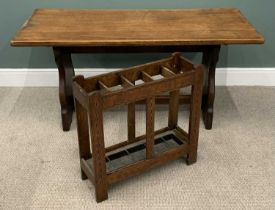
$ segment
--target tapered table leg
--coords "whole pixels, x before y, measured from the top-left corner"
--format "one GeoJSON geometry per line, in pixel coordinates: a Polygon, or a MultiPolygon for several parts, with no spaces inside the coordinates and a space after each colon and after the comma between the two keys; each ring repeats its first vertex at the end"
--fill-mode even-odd
{"type": "Polygon", "coordinates": [[[53,50],[55,58],[55,61],[58,68],[59,74],[59,96],[61,108],[61,112],[62,122],[63,131],[69,131],[72,120],[72,116],[74,108],[73,96],[72,89],[72,78],[74,75],[74,70],[73,66],[70,52],[67,52],[64,48],[54,47],[53,50]]]}
{"type": "Polygon", "coordinates": [[[216,45],[214,46],[208,46],[203,53],[203,58],[202,62],[205,66],[204,83],[203,91],[202,106],[203,118],[205,126],[206,129],[210,129],[212,128],[213,118],[213,109],[215,94],[215,77],[216,65],[219,59],[220,45],[216,45]]]}

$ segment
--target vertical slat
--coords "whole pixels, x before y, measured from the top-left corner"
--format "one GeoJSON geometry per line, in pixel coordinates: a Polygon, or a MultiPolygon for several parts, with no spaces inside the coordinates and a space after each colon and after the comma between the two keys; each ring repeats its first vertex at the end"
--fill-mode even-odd
{"type": "Polygon", "coordinates": [[[105,158],[105,151],[103,127],[102,99],[100,93],[96,91],[89,99],[89,109],[90,107],[89,114],[89,122],[90,126],[91,138],[93,157],[93,162],[95,181],[95,188],[96,198],[97,202],[100,202],[108,198],[107,187],[106,163],[105,158]]]}
{"type": "Polygon", "coordinates": [[[170,129],[174,129],[177,125],[178,121],[178,114],[179,104],[179,100],[180,90],[170,91],[169,108],[168,125],[168,126],[170,129]]]}
{"type": "Polygon", "coordinates": [[[199,131],[201,104],[202,95],[203,75],[203,68],[202,66],[198,66],[195,71],[195,81],[193,86],[192,87],[192,94],[190,110],[189,125],[189,143],[190,147],[189,152],[187,158],[187,163],[190,164],[195,163],[197,159],[197,151],[198,143],[199,131]]]}
{"type": "Polygon", "coordinates": [[[135,103],[132,103],[128,104],[128,113],[127,117],[128,129],[128,140],[130,141],[134,141],[135,139],[135,103]]]}
{"type": "MultiPolygon", "coordinates": [[[[128,141],[134,141],[135,139],[135,103],[131,103],[129,104],[128,105],[128,109],[127,113],[128,113],[127,117],[128,133],[128,141]]],[[[125,87],[130,87],[135,85],[122,75],[120,75],[121,79],[122,86],[125,87]]]]}
{"type": "Polygon", "coordinates": [[[146,103],[146,158],[149,159],[153,157],[154,155],[154,123],[155,105],[155,97],[149,97],[151,98],[147,98],[146,103]]]}
{"type": "MultiPolygon", "coordinates": [[[[76,118],[77,120],[77,129],[78,137],[79,149],[80,161],[82,158],[86,160],[92,157],[91,156],[89,137],[88,118],[87,110],[75,99],[76,118]]],[[[83,170],[81,168],[81,178],[84,179],[82,180],[87,179],[87,177],[83,170]]]]}

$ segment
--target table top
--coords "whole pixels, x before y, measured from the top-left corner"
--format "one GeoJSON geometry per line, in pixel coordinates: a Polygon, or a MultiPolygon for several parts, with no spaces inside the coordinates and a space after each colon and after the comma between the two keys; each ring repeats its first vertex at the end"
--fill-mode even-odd
{"type": "Polygon", "coordinates": [[[11,46],[152,46],[181,45],[246,44],[262,44],[264,39],[247,20],[238,9],[232,8],[217,8],[213,9],[186,9],[164,10],[85,10],[63,9],[36,9],[32,15],[26,22],[11,41],[11,46]]]}

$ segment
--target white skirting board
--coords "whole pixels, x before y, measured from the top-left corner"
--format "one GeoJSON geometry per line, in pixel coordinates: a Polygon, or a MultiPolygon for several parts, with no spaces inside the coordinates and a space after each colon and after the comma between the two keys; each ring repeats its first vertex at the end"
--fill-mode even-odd
{"type": "MultiPolygon", "coordinates": [[[[275,67],[273,68],[216,68],[216,85],[221,86],[275,86],[275,67]]],[[[0,69],[0,86],[13,87],[54,87],[58,86],[58,73],[57,69],[0,69]]],[[[76,74],[81,74],[85,76],[92,76],[113,71],[118,69],[75,69],[76,74]]]]}

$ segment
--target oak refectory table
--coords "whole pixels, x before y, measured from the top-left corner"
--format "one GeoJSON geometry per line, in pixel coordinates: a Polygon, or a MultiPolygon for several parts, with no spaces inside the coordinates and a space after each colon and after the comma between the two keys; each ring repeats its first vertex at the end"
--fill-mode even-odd
{"type": "MultiPolygon", "coordinates": [[[[32,47],[37,46],[52,47],[59,73],[59,93],[63,130],[66,131],[70,129],[74,107],[72,91],[72,78],[74,75],[74,69],[71,57],[71,53],[130,53],[159,52],[203,52],[202,64],[205,66],[205,71],[202,104],[203,117],[206,129],[211,129],[213,118],[213,106],[215,94],[215,71],[219,56],[221,45],[236,44],[260,44],[264,43],[264,39],[247,20],[238,9],[232,8],[217,8],[215,9],[186,9],[164,10],[86,10],[64,9],[36,9],[32,15],[22,27],[11,41],[11,46],[27,46],[32,47]]],[[[161,96],[157,99],[157,102],[167,102],[168,98],[161,96]]],[[[180,96],[180,102],[187,102],[190,97],[180,96]]]]}

